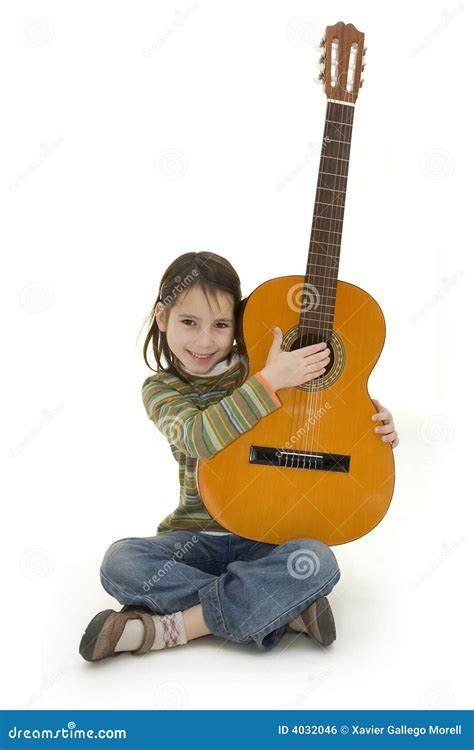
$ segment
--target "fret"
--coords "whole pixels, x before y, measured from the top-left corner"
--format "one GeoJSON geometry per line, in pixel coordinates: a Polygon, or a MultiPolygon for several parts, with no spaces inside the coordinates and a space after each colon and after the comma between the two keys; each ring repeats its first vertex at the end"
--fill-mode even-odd
{"type": "MultiPolygon", "coordinates": [[[[304,315],[311,315],[323,318],[330,318],[332,317],[332,313],[326,313],[324,312],[318,313],[317,310],[306,310],[304,315]]],[[[332,308],[335,305],[331,305],[332,308]]]]}
{"type": "Polygon", "coordinates": [[[312,229],[312,232],[324,232],[329,233],[342,235],[342,232],[331,230],[323,229],[319,227],[316,227],[312,229]]]}
{"type": "Polygon", "coordinates": [[[316,240],[312,239],[310,239],[310,243],[313,244],[326,246],[327,245],[340,248],[342,244],[338,243],[333,243],[327,242],[321,243],[316,240]]]}
{"type": "Polygon", "coordinates": [[[313,217],[313,224],[315,228],[319,221],[320,222],[325,221],[343,223],[343,219],[333,216],[324,216],[319,214],[313,217]]]}
{"type": "Polygon", "coordinates": [[[336,295],[333,295],[335,296],[324,294],[326,295],[324,295],[326,299],[331,299],[335,300],[336,299],[336,295]]]}
{"type": "Polygon", "coordinates": [[[324,190],[328,190],[332,192],[335,192],[345,194],[345,190],[337,190],[333,188],[329,188],[325,186],[320,188],[318,185],[318,189],[324,190]]]}
{"type": "Polygon", "coordinates": [[[334,120],[327,119],[326,122],[329,122],[337,125],[341,125],[348,126],[352,127],[352,122],[350,123],[345,123],[337,121],[332,121],[334,120]]]}
{"type": "Polygon", "coordinates": [[[333,177],[344,177],[346,180],[348,177],[348,175],[341,174],[337,173],[328,172],[320,170],[319,174],[325,174],[329,175],[333,177]]]}
{"type": "Polygon", "coordinates": [[[330,203],[326,203],[319,201],[317,201],[317,205],[324,205],[335,208],[344,208],[336,204],[330,203]]]}
{"type": "Polygon", "coordinates": [[[325,154],[322,154],[321,158],[333,159],[335,160],[349,162],[349,159],[345,159],[341,157],[330,156],[325,154]]]}
{"type": "Polygon", "coordinates": [[[350,140],[349,142],[348,142],[341,140],[330,138],[326,138],[325,141],[326,141],[323,147],[323,148],[327,145],[331,143],[342,143],[342,144],[350,146],[351,144],[350,140]]]}

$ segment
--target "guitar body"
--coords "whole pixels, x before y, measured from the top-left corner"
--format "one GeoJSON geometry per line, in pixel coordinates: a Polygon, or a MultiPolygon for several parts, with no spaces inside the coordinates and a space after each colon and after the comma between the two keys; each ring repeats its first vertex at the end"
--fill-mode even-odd
{"type": "MultiPolygon", "coordinates": [[[[252,428],[210,459],[198,462],[198,478],[200,495],[210,515],[231,532],[257,541],[278,544],[294,539],[310,537],[331,545],[343,544],[365,535],[381,521],[389,507],[394,489],[394,464],[392,448],[375,433],[371,415],[376,411],[367,390],[368,378],[380,355],[385,340],[385,324],[382,312],[376,301],[361,288],[345,282],[337,281],[334,321],[328,344],[331,352],[331,360],[324,375],[298,387],[282,389],[276,393],[283,406],[264,417],[252,428]]],[[[304,282],[304,276],[290,276],[272,279],[260,285],[247,299],[240,327],[249,363],[249,377],[263,368],[273,339],[272,329],[278,325],[283,333],[282,350],[296,349],[300,316],[299,306],[291,301],[304,282]]]]}

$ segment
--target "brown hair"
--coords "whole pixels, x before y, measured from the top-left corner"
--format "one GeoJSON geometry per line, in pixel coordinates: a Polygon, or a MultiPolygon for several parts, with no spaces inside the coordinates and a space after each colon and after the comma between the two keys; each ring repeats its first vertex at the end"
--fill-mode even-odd
{"type": "Polygon", "coordinates": [[[182,373],[176,370],[174,356],[168,345],[166,333],[159,330],[155,315],[155,309],[159,301],[167,308],[167,315],[181,292],[185,289],[189,289],[198,284],[209,302],[208,293],[215,295],[217,291],[228,293],[233,297],[234,301],[233,309],[234,321],[237,316],[242,297],[240,278],[230,262],[223,257],[211,252],[202,251],[184,253],[174,260],[165,271],[160,283],[158,296],[149,315],[144,323],[148,328],[143,348],[143,354],[146,365],[155,372],[163,371],[183,377],[182,373]],[[148,361],[147,352],[151,340],[153,352],[157,365],[156,371],[151,366],[148,361]],[[162,362],[162,355],[166,359],[167,367],[162,362]]]}

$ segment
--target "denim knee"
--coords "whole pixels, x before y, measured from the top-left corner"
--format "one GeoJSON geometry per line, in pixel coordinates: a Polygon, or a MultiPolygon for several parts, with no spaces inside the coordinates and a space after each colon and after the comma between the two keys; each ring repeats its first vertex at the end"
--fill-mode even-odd
{"type": "Polygon", "coordinates": [[[335,555],[331,548],[321,541],[310,538],[300,538],[292,541],[285,544],[288,548],[289,553],[287,561],[287,569],[290,576],[296,579],[306,579],[315,576],[322,576],[325,580],[329,581],[333,579],[334,584],[340,579],[340,569],[335,555]]]}
{"type": "Polygon", "coordinates": [[[120,587],[124,585],[129,577],[130,569],[130,555],[132,544],[131,545],[132,538],[124,538],[115,541],[107,548],[100,566],[100,577],[102,584],[108,592],[110,588],[110,583],[114,586],[120,587]]]}

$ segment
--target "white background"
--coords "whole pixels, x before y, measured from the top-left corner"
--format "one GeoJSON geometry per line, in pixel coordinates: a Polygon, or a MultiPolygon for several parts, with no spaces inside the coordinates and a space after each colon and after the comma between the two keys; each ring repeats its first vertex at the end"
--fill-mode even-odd
{"type": "Polygon", "coordinates": [[[409,708],[469,708],[467,660],[472,628],[469,565],[472,457],[466,419],[470,396],[471,327],[467,324],[472,245],[468,180],[472,172],[471,58],[467,56],[473,19],[461,3],[401,2],[391,8],[375,3],[255,2],[84,2],[79,5],[43,0],[10,5],[0,24],[2,83],[2,311],[3,366],[2,411],[3,499],[1,636],[3,708],[409,708]],[[97,610],[120,606],[100,587],[99,566],[107,546],[120,537],[153,535],[160,520],[178,504],[178,480],[172,453],[142,409],[141,384],[150,372],[142,361],[140,327],[153,304],[163,270],[177,255],[192,250],[210,250],[228,257],[241,275],[244,295],[270,277],[304,273],[326,105],[322,86],[316,84],[319,42],[327,24],[350,21],[367,36],[365,81],[356,107],[339,278],[365,288],[382,305],[388,330],[384,350],[369,381],[370,394],[392,410],[401,441],[396,451],[396,486],[391,508],[381,524],[362,540],[334,549],[343,575],[330,597],[337,624],[337,640],[328,650],[288,633],[269,654],[210,636],[173,650],[88,664],[77,654],[80,637],[97,610]]]}

